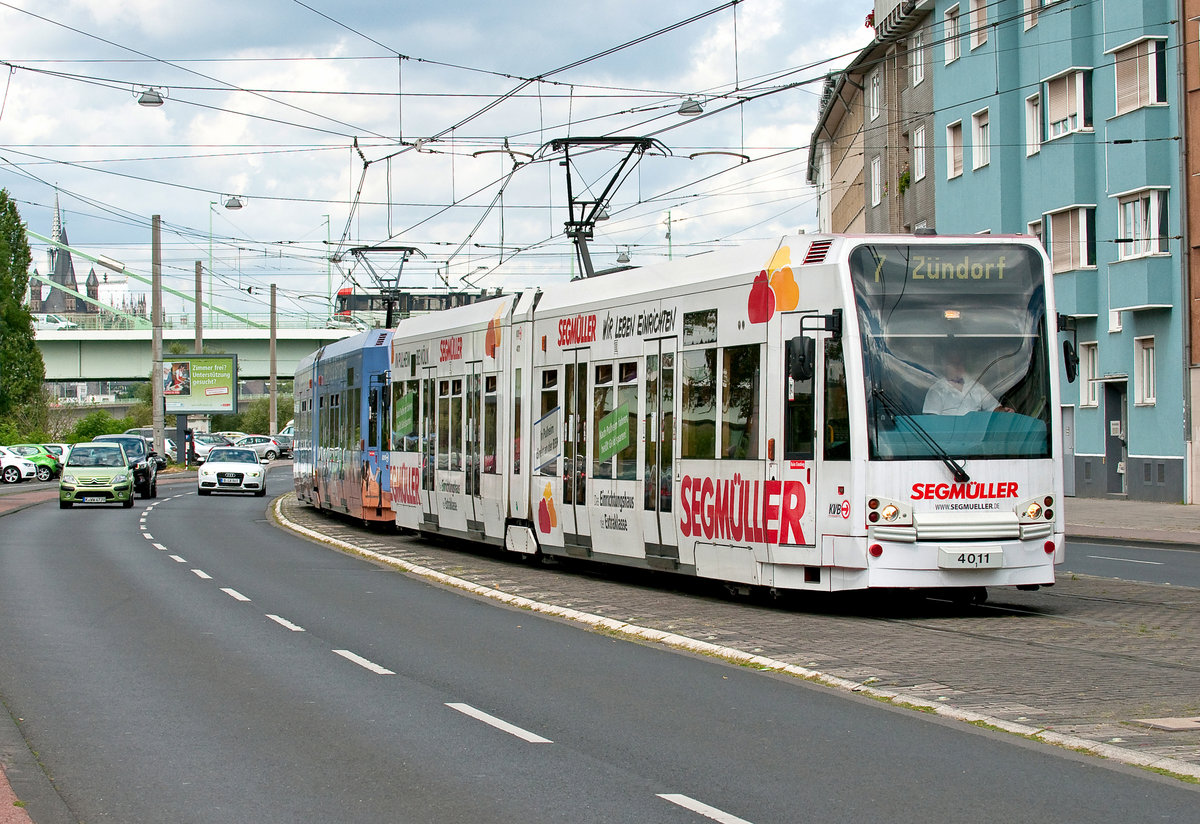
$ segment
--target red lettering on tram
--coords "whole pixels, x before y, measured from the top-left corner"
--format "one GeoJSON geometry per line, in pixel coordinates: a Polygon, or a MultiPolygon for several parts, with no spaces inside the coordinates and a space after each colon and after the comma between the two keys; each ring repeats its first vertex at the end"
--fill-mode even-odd
{"type": "Polygon", "coordinates": [[[966,482],[968,483],[948,484],[917,483],[912,486],[911,500],[987,500],[1016,498],[1019,494],[1019,484],[1015,482],[966,482]]]}
{"type": "Polygon", "coordinates": [[[440,362],[462,359],[463,355],[463,339],[461,335],[456,337],[441,339],[439,343],[440,357],[440,362]]]}
{"type": "Polygon", "coordinates": [[[595,314],[591,314],[560,319],[558,323],[559,335],[557,345],[561,347],[596,341],[597,318],[595,314]]]}
{"type": "Polygon", "coordinates": [[[685,474],[681,481],[682,510],[679,527],[683,537],[776,544],[806,544],[802,522],[807,505],[805,488],[800,481],[753,481],[737,476],[733,479],[694,478],[685,474]]]}
{"type": "Polygon", "coordinates": [[[420,475],[419,468],[415,467],[393,466],[390,473],[391,477],[392,499],[401,504],[417,506],[421,506],[420,491],[420,475]]]}

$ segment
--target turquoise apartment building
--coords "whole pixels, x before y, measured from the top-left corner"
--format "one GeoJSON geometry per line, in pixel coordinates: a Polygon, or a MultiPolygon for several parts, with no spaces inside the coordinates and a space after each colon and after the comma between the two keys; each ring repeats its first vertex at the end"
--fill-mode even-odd
{"type": "Polygon", "coordinates": [[[934,162],[937,233],[1031,233],[1041,238],[1051,259],[1058,313],[1072,317],[1076,330],[1057,337],[1077,340],[1080,378],[1063,386],[1064,461],[1068,495],[1182,502],[1187,494],[1190,409],[1184,338],[1188,327],[1183,229],[1186,201],[1182,179],[1181,10],[1178,0],[933,0],[928,22],[934,101],[934,162]]]}

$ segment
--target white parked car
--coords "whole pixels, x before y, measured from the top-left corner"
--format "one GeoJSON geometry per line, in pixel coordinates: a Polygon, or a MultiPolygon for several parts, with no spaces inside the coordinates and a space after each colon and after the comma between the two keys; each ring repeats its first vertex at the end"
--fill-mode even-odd
{"type": "Polygon", "coordinates": [[[5,483],[11,484],[26,480],[36,479],[37,475],[37,468],[35,464],[3,447],[0,447],[0,478],[5,483]]]}
{"type": "Polygon", "coordinates": [[[279,443],[269,436],[255,435],[246,435],[235,442],[234,446],[253,449],[262,460],[271,461],[280,456],[284,450],[279,443]]]}
{"type": "Polygon", "coordinates": [[[210,450],[207,459],[198,471],[198,494],[202,496],[210,495],[213,491],[252,492],[258,497],[266,496],[267,467],[262,466],[256,452],[250,448],[219,446],[210,450]]]}
{"type": "Polygon", "coordinates": [[[60,315],[54,314],[44,314],[36,313],[32,315],[35,329],[52,331],[61,330],[70,330],[77,329],[78,325],[74,322],[60,315]]]}

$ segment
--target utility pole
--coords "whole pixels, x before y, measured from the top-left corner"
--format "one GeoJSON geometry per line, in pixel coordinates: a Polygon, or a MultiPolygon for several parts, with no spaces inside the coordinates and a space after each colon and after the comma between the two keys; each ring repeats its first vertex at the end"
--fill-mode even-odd
{"type": "Polygon", "coordinates": [[[277,398],[277,369],[276,346],[277,325],[276,310],[276,302],[277,286],[273,282],[270,288],[270,332],[269,353],[270,365],[269,402],[269,428],[268,437],[278,431],[277,398]]]}
{"type": "Polygon", "coordinates": [[[198,260],[195,263],[195,305],[196,309],[194,330],[195,329],[194,351],[197,355],[202,353],[203,339],[203,323],[202,262],[198,260]]]}
{"type": "Polygon", "coordinates": [[[162,329],[163,324],[162,305],[162,283],[161,218],[158,214],[152,216],[152,330],[152,367],[151,371],[152,401],[152,419],[154,448],[158,455],[165,455],[164,440],[164,417],[162,329]]]}

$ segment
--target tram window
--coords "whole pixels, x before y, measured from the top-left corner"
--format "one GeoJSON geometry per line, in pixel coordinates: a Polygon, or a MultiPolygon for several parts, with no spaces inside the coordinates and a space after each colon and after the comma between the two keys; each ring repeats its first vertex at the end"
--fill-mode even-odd
{"type": "Polygon", "coordinates": [[[557,473],[557,458],[560,452],[559,445],[560,428],[558,424],[558,369],[547,369],[542,374],[542,387],[538,420],[539,424],[536,430],[534,448],[537,458],[534,469],[539,475],[554,477],[557,473]]]}
{"type": "Polygon", "coordinates": [[[564,475],[563,502],[585,504],[587,425],[587,385],[588,369],[586,364],[567,364],[565,375],[566,418],[564,451],[564,475]]]}
{"type": "Polygon", "coordinates": [[[450,468],[450,438],[451,434],[450,405],[450,382],[446,380],[441,380],[438,385],[437,416],[437,436],[438,440],[437,457],[437,469],[447,472],[450,468]]]}
{"type": "Polygon", "coordinates": [[[498,421],[497,388],[498,380],[496,375],[485,376],[484,385],[483,416],[483,473],[488,474],[496,474],[498,470],[496,455],[498,421]]]}
{"type": "MultiPolygon", "coordinates": [[[[601,364],[595,366],[595,382],[593,388],[593,437],[597,450],[596,455],[598,459],[601,440],[600,433],[601,423],[615,408],[614,388],[612,384],[612,364],[601,364]]],[[[592,478],[612,479],[613,475],[612,458],[607,456],[604,461],[593,460],[592,478]]]]}
{"type": "Polygon", "coordinates": [[[660,390],[659,359],[658,355],[646,355],[646,400],[643,439],[645,444],[644,467],[644,509],[648,511],[656,511],[660,484],[658,459],[659,455],[658,443],[659,433],[655,430],[658,415],[660,390]]]}
{"type": "Polygon", "coordinates": [[[522,383],[522,370],[518,367],[514,373],[514,413],[513,436],[513,474],[519,475],[521,470],[521,415],[522,405],[521,401],[522,383]]]}
{"type": "Polygon", "coordinates": [[[462,379],[454,379],[451,383],[450,418],[450,471],[463,471],[463,393],[464,383],[462,379]]]}
{"type": "Polygon", "coordinates": [[[615,457],[615,477],[624,480],[635,480],[637,476],[637,440],[634,435],[637,431],[637,423],[639,386],[637,381],[638,375],[638,362],[621,362],[618,367],[619,383],[617,394],[617,407],[626,409],[627,445],[615,457]]]}
{"type": "Polygon", "coordinates": [[[366,444],[373,446],[378,444],[379,423],[377,412],[378,408],[379,396],[378,389],[373,387],[368,391],[367,418],[367,427],[366,444]]]}
{"type": "Polygon", "coordinates": [[[792,460],[811,459],[815,453],[813,378],[810,370],[807,378],[796,377],[791,373],[804,371],[793,368],[792,356],[789,355],[787,368],[783,377],[785,384],[784,458],[792,460]]]}
{"type": "Polygon", "coordinates": [[[682,459],[713,459],[715,454],[716,410],[716,382],[717,350],[712,348],[687,350],[682,353],[682,370],[681,439],[680,450],[682,459]]]}
{"type": "Polygon", "coordinates": [[[391,410],[391,419],[392,437],[398,451],[415,452],[419,447],[417,436],[418,410],[418,382],[414,380],[393,383],[393,400],[391,410]]]}
{"type": "Polygon", "coordinates": [[[849,460],[851,456],[850,447],[850,428],[845,365],[841,340],[830,338],[825,341],[824,400],[825,405],[823,435],[824,439],[823,452],[825,460],[849,460]]]}
{"type": "Polygon", "coordinates": [[[479,477],[481,469],[479,433],[480,397],[480,375],[474,371],[467,380],[465,400],[465,415],[466,433],[465,438],[467,479],[466,484],[469,494],[480,495],[479,477]]]}
{"type": "Polygon", "coordinates": [[[761,372],[761,345],[755,344],[746,346],[728,347],[723,350],[722,379],[723,391],[721,425],[721,455],[722,459],[745,460],[757,459],[759,455],[759,431],[758,427],[761,389],[759,377],[761,372]]]}

